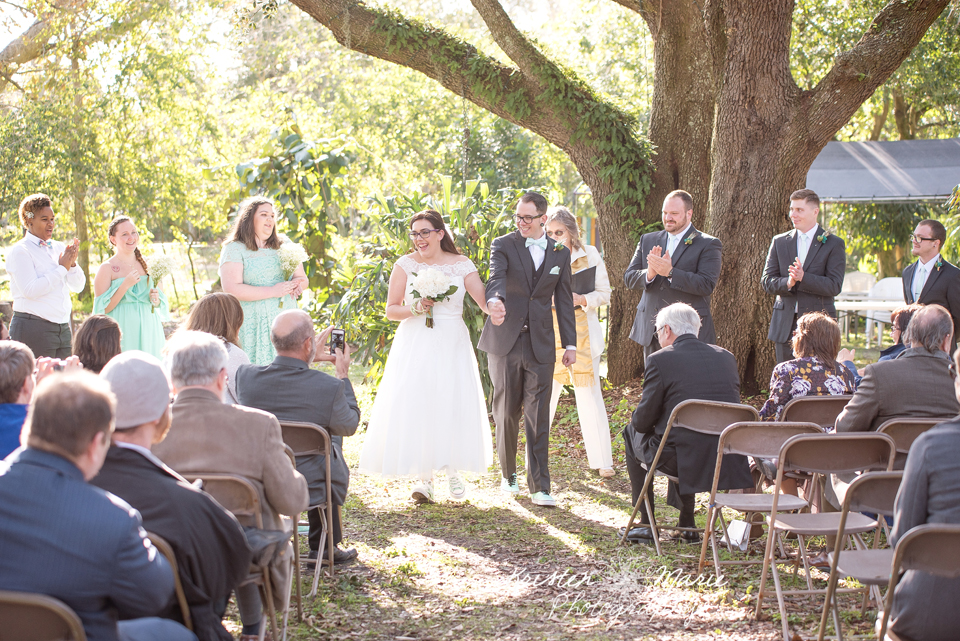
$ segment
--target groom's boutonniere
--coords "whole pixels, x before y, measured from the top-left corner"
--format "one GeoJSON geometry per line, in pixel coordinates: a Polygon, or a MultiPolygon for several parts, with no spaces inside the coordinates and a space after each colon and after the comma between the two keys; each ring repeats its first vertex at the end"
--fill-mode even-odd
{"type": "Polygon", "coordinates": [[[829,235],[829,231],[824,231],[824,232],[816,237],[816,240],[821,243],[824,243],[826,239],[829,235]]]}
{"type": "Polygon", "coordinates": [[[695,235],[692,235],[684,239],[684,241],[683,241],[685,245],[691,245],[693,242],[695,235]]]}
{"type": "Polygon", "coordinates": [[[553,252],[558,252],[563,250],[567,247],[562,243],[556,242],[553,247],[553,252]]]}

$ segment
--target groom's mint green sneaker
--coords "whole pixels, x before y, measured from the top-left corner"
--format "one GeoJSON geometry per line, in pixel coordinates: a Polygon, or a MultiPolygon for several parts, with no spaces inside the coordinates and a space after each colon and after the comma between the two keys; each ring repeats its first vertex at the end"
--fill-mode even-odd
{"type": "Polygon", "coordinates": [[[502,493],[514,496],[519,494],[519,488],[517,480],[517,475],[514,473],[509,476],[509,478],[502,478],[500,488],[502,493]]]}
{"type": "Polygon", "coordinates": [[[556,501],[552,496],[545,492],[537,492],[531,496],[531,501],[536,505],[550,507],[554,507],[557,505],[556,501]]]}

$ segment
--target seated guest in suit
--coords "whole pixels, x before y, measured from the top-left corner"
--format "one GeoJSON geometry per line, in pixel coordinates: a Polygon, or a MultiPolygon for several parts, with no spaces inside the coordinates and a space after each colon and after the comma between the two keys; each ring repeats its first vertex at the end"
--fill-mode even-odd
{"type": "Polygon", "coordinates": [[[73,354],[79,358],[83,368],[98,374],[112,358],[121,353],[121,332],[120,327],[116,320],[106,315],[95,314],[88,317],[79,327],[73,341],[73,354]]]}
{"type": "Polygon", "coordinates": [[[868,365],[856,393],[838,417],[836,425],[837,432],[874,431],[886,420],[899,417],[932,418],[957,416],[960,406],[953,392],[953,377],[950,370],[950,358],[947,353],[953,339],[953,321],[948,311],[939,305],[928,305],[915,312],[907,327],[903,342],[909,346],[895,359],[868,365]]]}
{"type": "MultiPolygon", "coordinates": [[[[140,512],[145,530],[165,538],[174,551],[194,630],[200,641],[232,641],[232,635],[223,627],[221,620],[231,593],[239,582],[247,576],[251,557],[242,528],[234,517],[211,498],[161,462],[150,451],[153,445],[163,440],[171,424],[170,384],[159,360],[146,352],[128,351],[111,360],[100,375],[109,383],[117,399],[116,428],[103,467],[91,483],[123,499],[140,512]]],[[[164,616],[181,621],[181,610],[175,602],[164,616]]]]}
{"type": "MultiPolygon", "coordinates": [[[[960,449],[960,417],[956,417],[920,435],[910,448],[901,485],[895,505],[895,523],[891,538],[893,547],[911,528],[927,523],[960,524],[960,458],[956,454],[960,449]]],[[[956,606],[960,599],[960,579],[943,577],[908,569],[897,585],[891,612],[891,625],[893,632],[905,638],[935,641],[955,639],[960,628],[960,610],[956,606]]],[[[956,398],[960,399],[960,387],[956,398]]]]}
{"type": "MultiPolygon", "coordinates": [[[[891,338],[894,344],[880,352],[878,362],[894,359],[907,348],[903,341],[903,337],[910,320],[915,312],[924,306],[919,304],[911,304],[892,310],[890,323],[891,331],[891,338]]],[[[837,356],[837,360],[843,363],[851,372],[855,373],[855,382],[858,387],[865,372],[863,368],[858,370],[854,364],[855,350],[841,349],[837,356]]]]}
{"type": "MultiPolygon", "coordinates": [[[[641,400],[624,432],[626,462],[635,505],[640,496],[647,473],[641,462],[649,467],[655,456],[672,410],[682,401],[693,399],[740,403],[739,375],[735,357],[727,350],[699,341],[700,318],[695,309],[684,303],[675,303],[660,310],[656,317],[657,336],[662,349],[650,355],[646,362],[641,400]]],[[[694,527],[695,492],[710,491],[717,453],[718,438],[681,429],[672,429],[656,468],[679,479],[679,487],[670,482],[668,503],[680,510],[678,527],[694,527]]],[[[746,457],[730,455],[725,458],[721,468],[720,489],[750,488],[753,484],[746,457]]],[[[628,539],[635,541],[653,541],[650,527],[642,526],[629,531],[628,539]]],[[[684,532],[680,538],[689,542],[700,541],[700,534],[684,532]]],[[[644,507],[641,503],[641,524],[650,523],[644,507]]]]}
{"type": "Polygon", "coordinates": [[[80,371],[48,376],[36,386],[25,427],[26,446],[0,465],[0,589],[44,594],[63,601],[79,616],[89,641],[145,640],[158,641],[197,640],[195,635],[174,621],[156,617],[168,608],[174,596],[174,578],[169,564],[148,541],[138,513],[124,501],[87,483],[99,470],[107,453],[114,424],[114,397],[107,383],[90,373],[80,371]]]}
{"type": "MultiPolygon", "coordinates": [[[[280,513],[296,517],[308,506],[307,482],[294,468],[285,452],[278,420],[267,412],[223,403],[228,357],[221,340],[204,332],[182,331],[175,334],[167,344],[167,360],[176,398],[172,406],[172,424],[166,439],[153,447],[153,454],[180,474],[203,473],[226,473],[247,477],[260,491],[263,525],[267,530],[284,530],[290,526],[281,520],[280,513]]],[[[241,639],[255,639],[263,617],[258,589],[254,584],[237,589],[237,602],[243,627],[241,639]]],[[[287,563],[293,553],[292,545],[271,574],[275,604],[280,608],[286,603],[290,587],[290,567],[287,563]]]]}
{"type": "MultiPolygon", "coordinates": [[[[237,371],[237,393],[240,404],[270,412],[280,420],[310,422],[325,428],[330,434],[334,458],[331,462],[332,497],[335,504],[332,537],[336,547],[342,539],[340,508],[344,503],[349,481],[349,470],[342,453],[342,438],[354,435],[359,424],[360,412],[348,375],[350,360],[348,351],[335,355],[336,377],[311,369],[309,364],[317,360],[329,360],[322,354],[329,331],[317,336],[310,316],[302,310],[289,310],[281,313],[274,320],[271,331],[271,340],[278,356],[267,366],[243,365],[237,371]]],[[[297,467],[307,480],[310,491],[310,505],[326,501],[325,456],[297,456],[297,467]]],[[[309,510],[309,558],[317,559],[323,516],[318,510],[309,510]]],[[[334,564],[347,563],[357,558],[357,550],[334,548],[334,564]]],[[[321,555],[326,560],[326,547],[321,555]]]]}

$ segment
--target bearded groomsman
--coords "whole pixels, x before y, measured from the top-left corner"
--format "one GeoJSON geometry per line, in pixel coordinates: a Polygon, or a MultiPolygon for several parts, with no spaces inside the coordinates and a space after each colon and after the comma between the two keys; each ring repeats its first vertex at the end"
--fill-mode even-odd
{"type": "Polygon", "coordinates": [[[904,299],[907,304],[917,303],[925,305],[937,304],[946,308],[952,317],[954,329],[954,337],[951,344],[950,355],[956,347],[956,337],[960,327],[960,269],[942,258],[940,252],[946,239],[946,230],[943,224],[935,220],[928,219],[920,222],[911,236],[913,255],[917,256],[918,260],[905,268],[902,273],[904,299]]]}
{"type": "Polygon", "coordinates": [[[698,337],[702,342],[716,343],[716,335],[710,309],[710,298],[720,274],[722,245],[720,240],[697,230],[692,224],[693,202],[690,193],[676,189],[665,197],[662,208],[663,231],[644,234],[641,238],[633,258],[624,275],[625,286],[643,292],[629,338],[644,346],[644,359],[661,348],[655,329],[655,319],[661,309],[674,303],[683,302],[693,307],[702,319],[698,337]]]}
{"type": "Polygon", "coordinates": [[[845,245],[843,240],[831,234],[817,223],[820,199],[811,189],[800,189],[790,195],[790,217],[795,229],[774,237],[770,246],[761,283],[767,293],[776,296],[767,339],[774,341],[777,363],[793,359],[791,339],[799,317],[808,312],[821,311],[836,319],[834,297],[841,292],[845,269],[845,245]]]}

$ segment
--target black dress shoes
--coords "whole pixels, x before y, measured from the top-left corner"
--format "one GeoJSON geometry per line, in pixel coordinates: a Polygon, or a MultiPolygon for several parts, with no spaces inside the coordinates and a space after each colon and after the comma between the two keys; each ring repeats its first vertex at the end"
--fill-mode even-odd
{"type": "MultiPolygon", "coordinates": [[[[653,534],[651,528],[647,526],[639,526],[631,529],[627,535],[627,541],[635,543],[652,543],[653,539],[653,534]]],[[[618,531],[618,537],[622,538],[626,528],[621,527],[618,531]]]]}
{"type": "Polygon", "coordinates": [[[682,531],[678,533],[677,540],[681,542],[693,544],[700,543],[702,542],[702,535],[698,532],[682,531]]]}

